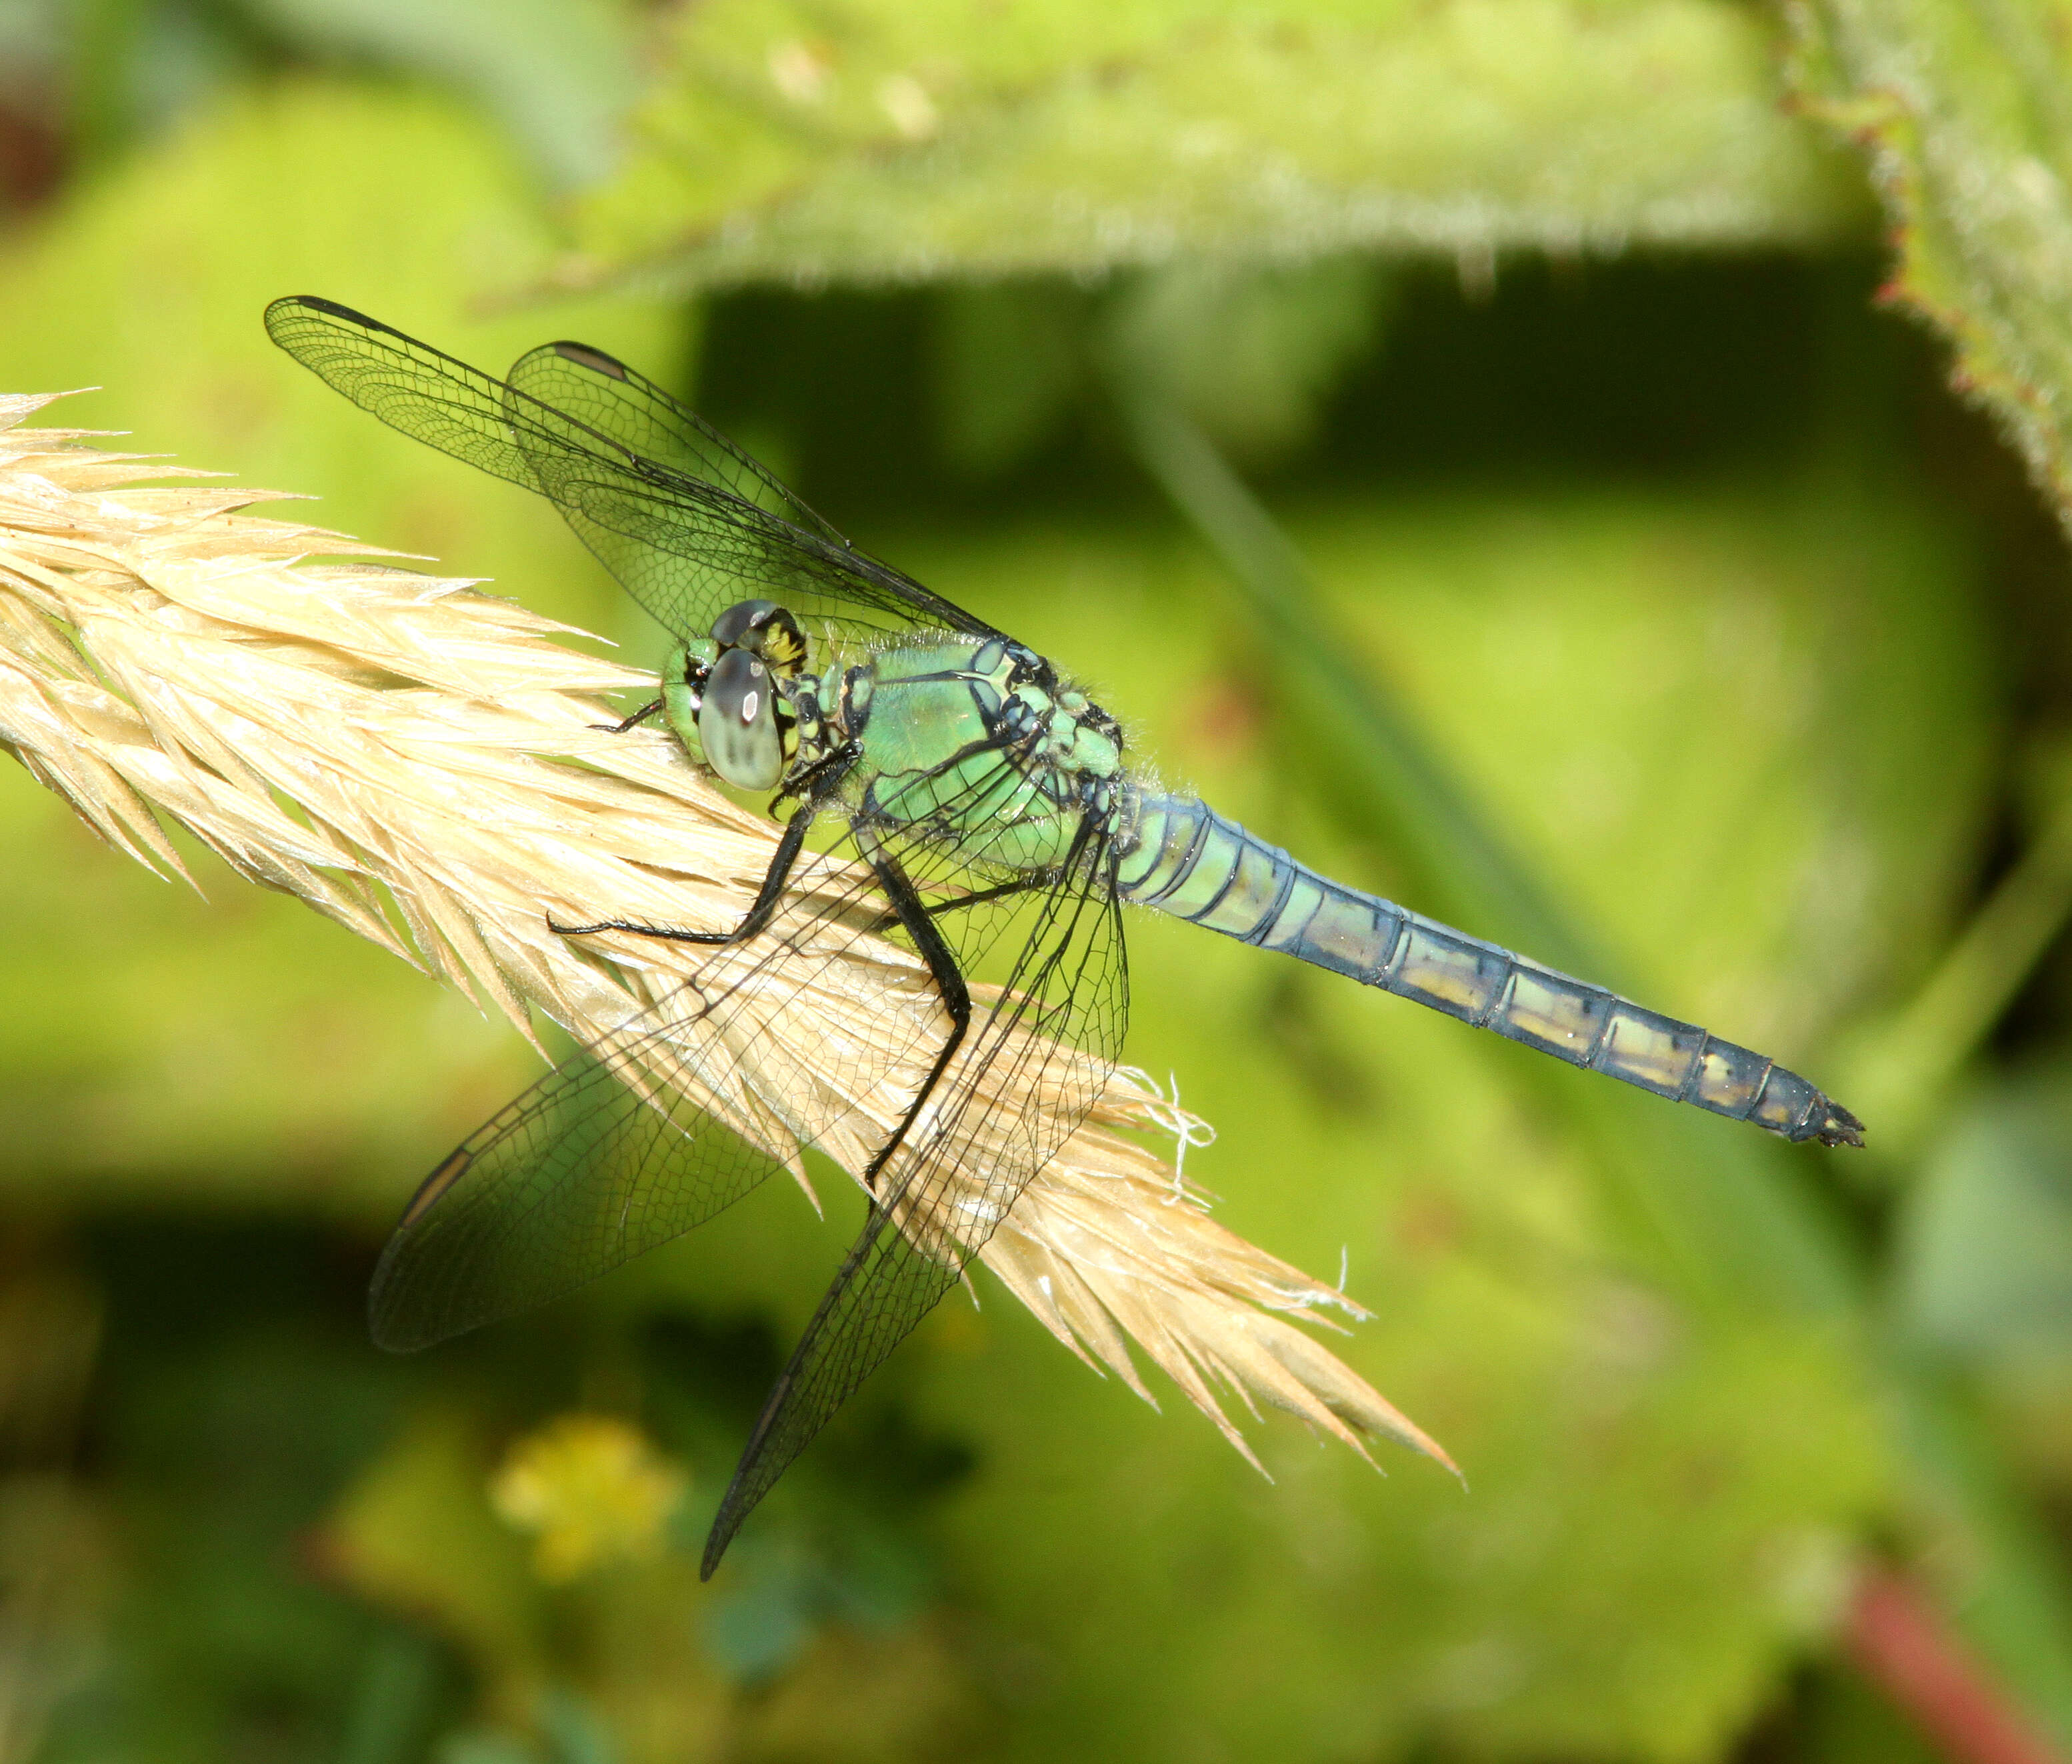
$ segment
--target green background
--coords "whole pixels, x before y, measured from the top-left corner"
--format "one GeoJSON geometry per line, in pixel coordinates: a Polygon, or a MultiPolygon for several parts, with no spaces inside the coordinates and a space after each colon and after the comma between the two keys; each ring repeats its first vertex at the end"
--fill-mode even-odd
{"type": "Polygon", "coordinates": [[[322,500],[316,518],[631,645],[655,641],[548,508],[380,429],[266,345],[259,310],[291,291],[344,300],[493,370],[545,337],[581,336],[679,388],[863,545],[1051,655],[1122,718],[1136,755],[1315,865],[1777,1055],[1866,1116],[1870,1149],[1827,1153],[1653,1102],[1338,981],[1146,915],[1132,922],[1133,1063],[1177,1081],[1221,1136],[1188,1162],[1231,1228],[1347,1289],[1377,1315],[1334,1347],[1452,1452],[1469,1482],[1387,1448],[1384,1478],[1281,1418],[1248,1425],[1264,1482],[1161,1381],[1157,1412],[1075,1361],[994,1287],[944,1306],[791,1475],[703,1588],[688,1518],[664,1558],[545,1585],[485,1491],[509,1442],[570,1409],[632,1420],[709,1501],[843,1240],[777,1188],[578,1299],[410,1361],[367,1345],[360,1297],[386,1226],[421,1174],[535,1069],[516,1036],[340,929],[195,857],[202,899],[108,852],[18,767],[0,769],[0,1760],[677,1761],[680,1760],[1856,1761],[1942,1756],[1850,1661],[1852,1587],[1873,1563],[1905,1571],[2012,1708],[2072,1745],[2072,615],[2057,512],[2072,76],[2053,7],[1840,4],[1778,15],[1716,0],[1447,0],[1436,6],[727,0],[623,12],[605,0],[84,0],[0,5],[0,390],[90,388],[45,420],[130,431],[135,448],[322,500]]]}

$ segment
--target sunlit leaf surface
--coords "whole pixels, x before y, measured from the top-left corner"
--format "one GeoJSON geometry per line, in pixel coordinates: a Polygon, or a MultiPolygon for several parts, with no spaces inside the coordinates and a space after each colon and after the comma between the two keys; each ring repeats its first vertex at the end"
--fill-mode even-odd
{"type": "MultiPolygon", "coordinates": [[[[0,161],[22,202],[21,120],[97,146],[0,232],[0,389],[109,389],[68,409],[251,483],[323,495],[314,516],[652,649],[550,511],[387,434],[281,362],[257,327],[267,298],[305,290],[353,302],[494,367],[548,336],[584,336],[685,389],[859,539],[1049,652],[1124,719],[1133,752],[1312,862],[1419,905],[1447,878],[1361,796],[1297,693],[1316,631],[1255,615],[1133,458],[1103,389],[1120,360],[1223,448],[1307,563],[1336,659],[1383,685],[1540,889],[1645,997],[1830,1075],[1840,1036],[1901,1009],[2049,818],[2008,782],[2072,716],[2062,554],[1986,434],[1944,401],[1903,327],[1864,313],[1873,204],[1843,133],[1868,141],[1903,232],[1900,289],[1958,339],[1963,372],[2058,484],[2064,41],[2049,7],[1823,2],[1799,17],[1813,122],[1778,109],[1781,27],[1728,0],[1469,0],[1271,7],[716,1],[625,14],[542,0],[512,41],[476,0],[188,8],[141,0],[74,34],[0,15],[39,77],[0,89],[0,161]],[[826,284],[833,293],[508,303],[564,285],[826,284]],[[643,34],[648,98],[618,143],[614,47],[643,34]],[[878,298],[840,285],[919,278],[940,286],[878,298]]],[[[1173,923],[1133,924],[1136,1059],[1221,1129],[1186,1158],[1225,1225],[1329,1277],[1379,1314],[1334,1347],[1446,1440],[1470,1488],[1420,1463],[1378,1477],[1276,1418],[1237,1417],[1276,1481],[1263,1483],[1152,1373],[1162,1414],[1090,1374],[982,1278],[889,1364],[702,1589],[693,1551],[734,1449],[847,1236],[773,1193],[586,1297],[407,1361],[368,1348],[361,1307],[379,1229],[430,1161],[536,1068],[530,1054],[384,956],[201,862],[203,904],[89,842],[43,791],[0,765],[0,1230],[28,1285],[0,1289],[0,1623],[51,1573],[48,1758],[433,1764],[1419,1760],[1923,1764],[1926,1744],[1840,1661],[1849,1580],[1871,1548],[1912,1565],[2062,1729],[2066,1589],[2047,1516],[2072,1491],[2062,1077],[2072,971],[2041,925],[1915,1125],[1920,1173],[1873,1122],[1863,1189],[1811,1155],[1790,1170],[1846,1244],[1855,1285],[1819,1310],[1733,1159],[1685,1160],[1638,1095],[1593,1102],[1589,1079],[1379,996],[1173,923]],[[568,1412],[622,1417],[689,1479],[660,1548],[548,1586],[491,1503],[497,1466],[568,1412]],[[33,1373],[63,1319],[17,1299],[51,1272],[104,1298],[105,1334],[83,1394],[33,1373]],[[1891,1377],[1901,1350],[1947,1386],[1891,1377]]]]}
{"type": "Polygon", "coordinates": [[[995,8],[964,0],[844,0],[834,6],[722,0],[668,14],[659,81],[636,113],[625,168],[578,208],[578,249],[561,273],[578,285],[638,269],[680,282],[911,280],[1044,270],[1087,273],[1192,252],[1285,259],[1371,246],[1466,253],[1474,265],[1504,248],[1611,250],[1639,242],[1712,246],[1823,241],[1859,224],[1855,187],[1807,130],[1777,110],[1769,28],[1753,10],[1712,0],[1463,0],[1363,7],[1306,0],[1240,12],[1186,0],[995,8]]]}
{"type": "Polygon", "coordinates": [[[1798,35],[1794,82],[1807,109],[1866,149],[1898,244],[1899,262],[1890,294],[1941,329],[1956,349],[1955,384],[1992,411],[2067,524],[2072,524],[2072,314],[2065,298],[2072,265],[2072,10],[2058,0],[2009,0],[1985,6],[1955,0],[1801,0],[1790,9],[1798,35]]]}

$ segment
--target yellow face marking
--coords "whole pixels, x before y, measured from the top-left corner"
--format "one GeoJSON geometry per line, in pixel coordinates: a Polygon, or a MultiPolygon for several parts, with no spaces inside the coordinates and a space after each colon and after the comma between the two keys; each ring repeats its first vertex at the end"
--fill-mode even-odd
{"type": "Polygon", "coordinates": [[[758,652],[774,671],[786,677],[794,677],[803,670],[808,650],[803,635],[787,625],[772,622],[763,627],[758,652]]]}

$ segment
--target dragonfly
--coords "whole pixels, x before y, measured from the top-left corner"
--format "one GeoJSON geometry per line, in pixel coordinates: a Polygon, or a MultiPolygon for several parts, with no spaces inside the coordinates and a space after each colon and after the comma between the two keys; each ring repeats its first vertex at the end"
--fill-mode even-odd
{"type": "Polygon", "coordinates": [[[797,1052],[797,1093],[765,1104],[800,1146],[864,1142],[867,1217],[769,1396],[717,1507],[701,1563],[709,1577],[750,1511],[852,1394],[941,1299],[1093,1105],[1121,1052],[1128,1005],[1123,908],[1151,909],[1395,994],[1583,1068],[1801,1142],[1860,1146],[1863,1124],[1804,1078],[1762,1055],[1318,873],[1192,796],[1162,791],[1129,761],[1120,723],[1046,657],[852,544],[742,450],[660,386],[598,348],[561,340],[528,352],[501,380],[338,302],[294,295],[266,309],[272,340],[356,405],[403,434],[542,495],[673,642],[656,697],[615,728],[660,719],[693,762],[742,792],[767,792],[783,830],[754,898],[735,927],[716,932],[613,919],[552,927],[572,938],[608,931],[705,947],[687,981],[540,1080],[455,1149],[411,1199],[379,1263],[368,1299],[372,1335],[384,1347],[416,1350],[568,1291],[706,1222],[787,1164],[781,1150],[713,1100],[812,1013],[815,979],[866,935],[896,943],[925,975],[927,1009],[887,1006],[865,1044],[797,1052]],[[660,1096],[650,1074],[658,1046],[697,1045],[705,1098],[660,1096]],[[900,1093],[866,1120],[853,1100],[891,1085],[900,1093]],[[1004,1119],[1005,1099],[1042,1095],[1043,1105],[1004,1119]],[[839,1056],[839,1085],[806,1081],[839,1056]]]}

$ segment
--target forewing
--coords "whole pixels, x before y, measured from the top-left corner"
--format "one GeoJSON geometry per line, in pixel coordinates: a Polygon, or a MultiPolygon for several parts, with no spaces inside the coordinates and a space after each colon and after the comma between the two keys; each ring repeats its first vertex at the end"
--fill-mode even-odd
{"type": "Polygon", "coordinates": [[[940,1010],[915,976],[874,966],[856,980],[860,944],[881,911],[873,878],[853,863],[832,857],[805,859],[783,907],[761,936],[713,951],[686,984],[537,1083],[459,1146],[420,1188],[383,1254],[369,1298],[374,1338],[393,1350],[417,1349],[567,1292],[709,1220],[778,1170],[802,1144],[875,1142],[882,1132],[853,1106],[879,1089],[890,1067],[941,1042],[940,1010]]]}
{"type": "Polygon", "coordinates": [[[541,346],[519,357],[507,376],[512,389],[564,412],[635,454],[723,487],[796,528],[845,550],[848,541],[762,465],[644,375],[594,347],[564,339],[541,346]]]}
{"type": "Polygon", "coordinates": [[[951,628],[990,635],[990,627],[850,546],[763,471],[676,402],[609,357],[578,345],[553,345],[520,359],[530,389],[497,380],[365,315],[314,296],[277,299],[265,311],[266,328],[277,344],[354,402],[404,434],[552,500],[580,537],[647,611],[679,639],[706,635],[717,614],[740,598],[775,598],[823,628],[825,639],[847,644],[917,628],[951,628]],[[582,408],[570,410],[545,394],[575,400],[582,408]]]}
{"type": "MultiPolygon", "coordinates": [[[[705,1548],[703,1571],[709,1577],[749,1512],[843,1403],[951,1289],[1031,1181],[1087,1116],[1119,1055],[1127,1020],[1127,964],[1105,831],[1093,826],[1072,862],[1005,918],[1022,936],[1004,984],[975,1007],[969,1036],[903,1144],[886,1166],[867,1220],[775,1388],[722,1500],[705,1548]]],[[[967,956],[1003,930],[1001,913],[980,908],[960,938],[967,956]]],[[[903,866],[925,891],[940,860],[927,847],[909,845],[903,866]]],[[[948,932],[956,915],[937,920],[948,932]]]]}

